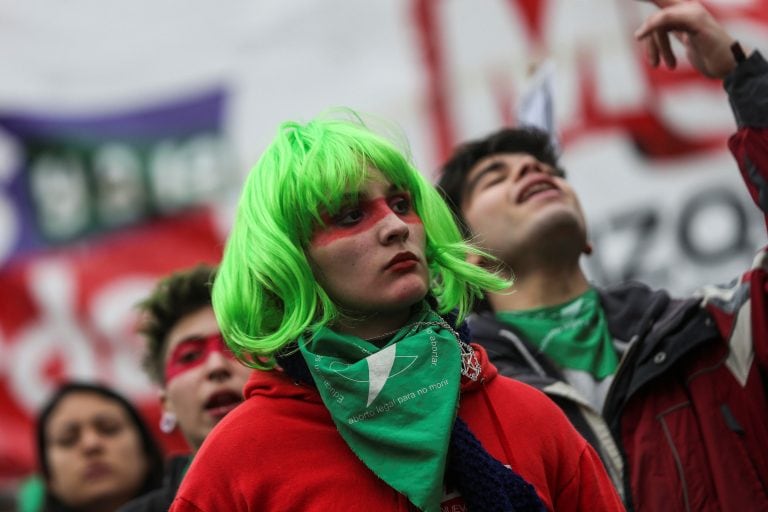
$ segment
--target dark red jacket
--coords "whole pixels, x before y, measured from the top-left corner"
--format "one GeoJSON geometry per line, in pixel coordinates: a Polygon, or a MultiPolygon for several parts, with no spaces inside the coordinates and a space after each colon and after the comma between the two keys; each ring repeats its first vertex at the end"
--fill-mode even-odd
{"type": "MultiPolygon", "coordinates": [[[[739,512],[768,511],[768,248],[759,252],[751,269],[729,286],[703,288],[698,296],[684,300],[673,300],[665,291],[654,291],[636,282],[598,291],[612,337],[629,345],[606,398],[601,417],[568,394],[569,387],[552,363],[496,319],[478,314],[469,319],[474,339],[484,345],[500,372],[536,386],[554,399],[585,438],[600,452],[607,466],[617,469],[628,509],[645,512],[739,512]],[[606,424],[613,439],[604,437],[606,424]]],[[[753,199],[764,214],[768,213],[768,63],[756,52],[726,79],[725,84],[740,130],[728,141],[753,199]]]]}
{"type": "MultiPolygon", "coordinates": [[[[768,382],[768,279],[768,250],[764,249],[756,257],[752,268],[730,286],[703,288],[700,299],[670,304],[662,316],[654,322],[644,340],[628,355],[626,375],[618,376],[614,384],[617,391],[606,406],[605,415],[617,436],[628,460],[625,475],[632,492],[632,503],[637,510],[746,512],[768,510],[768,400],[766,389],[768,382]]],[[[724,82],[740,129],[728,142],[751,194],[764,213],[768,212],[768,66],[758,53],[745,62],[724,82]]]]}

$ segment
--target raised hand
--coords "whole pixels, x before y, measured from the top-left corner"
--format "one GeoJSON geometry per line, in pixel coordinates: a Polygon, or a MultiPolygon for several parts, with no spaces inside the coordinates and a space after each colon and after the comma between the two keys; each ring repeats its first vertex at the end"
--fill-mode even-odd
{"type": "Polygon", "coordinates": [[[675,69],[677,62],[671,48],[669,36],[671,32],[685,47],[688,59],[693,66],[704,75],[711,78],[723,78],[737,65],[730,47],[735,41],[703,5],[696,1],[678,0],[657,0],[653,2],[661,9],[647,18],[634,34],[636,38],[645,44],[647,53],[652,66],[656,67],[663,61],[669,69],[675,69]]]}

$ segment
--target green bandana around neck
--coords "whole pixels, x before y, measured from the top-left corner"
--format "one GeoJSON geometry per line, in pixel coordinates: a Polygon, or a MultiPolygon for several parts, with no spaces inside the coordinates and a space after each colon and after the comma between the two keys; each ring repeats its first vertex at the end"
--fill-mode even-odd
{"type": "Polygon", "coordinates": [[[457,409],[461,375],[461,351],[457,337],[441,317],[426,307],[381,348],[369,341],[354,336],[337,333],[326,327],[302,338],[298,345],[318,388],[321,397],[342,437],[355,454],[379,477],[410,500],[419,510],[439,512],[448,447],[457,409]]]}
{"type": "Polygon", "coordinates": [[[593,288],[578,297],[561,305],[518,311],[497,312],[497,318],[512,327],[528,341],[563,368],[585,371],[591,374],[595,379],[600,380],[616,372],[618,360],[597,293],[593,288]]]}

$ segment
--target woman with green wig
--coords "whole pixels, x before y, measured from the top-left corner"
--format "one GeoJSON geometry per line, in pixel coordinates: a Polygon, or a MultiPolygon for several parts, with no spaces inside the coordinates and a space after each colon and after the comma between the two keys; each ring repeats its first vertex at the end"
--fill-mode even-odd
{"type": "Polygon", "coordinates": [[[554,404],[533,388],[498,375],[482,348],[471,343],[463,318],[483,289],[502,290],[510,283],[465,261],[472,248],[463,243],[451,213],[434,188],[388,140],[372,132],[360,121],[320,118],[305,124],[285,122],[247,179],[213,291],[214,310],[229,347],[244,363],[257,369],[245,388],[246,401],[225,417],[209,435],[190,468],[171,508],[173,512],[328,510],[395,511],[469,510],[473,511],[624,510],[598,458],[554,404]]]}

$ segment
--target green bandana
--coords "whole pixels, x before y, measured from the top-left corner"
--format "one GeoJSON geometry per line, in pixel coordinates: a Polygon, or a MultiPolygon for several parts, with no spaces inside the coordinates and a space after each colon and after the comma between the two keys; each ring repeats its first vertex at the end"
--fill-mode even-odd
{"type": "Polygon", "coordinates": [[[497,318],[511,326],[526,339],[563,368],[585,371],[591,374],[595,379],[600,380],[615,373],[618,361],[602,308],[600,306],[597,293],[593,288],[582,295],[562,305],[520,311],[502,312],[497,313],[497,318]]]}
{"type": "Polygon", "coordinates": [[[378,476],[393,488],[407,496],[410,501],[421,510],[439,512],[448,447],[457,409],[461,372],[461,351],[457,338],[441,317],[426,308],[412,322],[400,329],[383,348],[355,336],[339,334],[326,327],[321,328],[309,339],[308,335],[300,340],[299,347],[317,384],[318,390],[338,430],[352,451],[378,476]]]}

